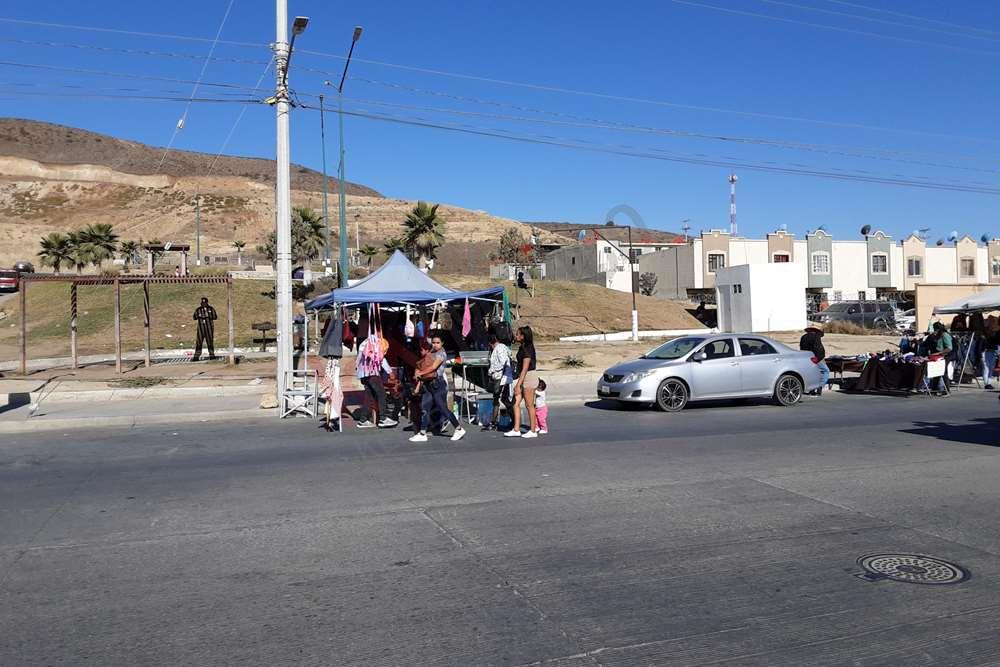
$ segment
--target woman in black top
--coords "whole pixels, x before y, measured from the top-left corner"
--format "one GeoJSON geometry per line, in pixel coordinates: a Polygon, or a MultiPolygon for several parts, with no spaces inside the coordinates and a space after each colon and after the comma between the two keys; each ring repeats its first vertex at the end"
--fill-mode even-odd
{"type": "Polygon", "coordinates": [[[536,370],[537,360],[535,349],[533,343],[533,332],[529,326],[518,327],[515,333],[515,339],[520,344],[516,357],[515,373],[516,377],[513,389],[514,397],[513,417],[514,421],[512,430],[506,433],[505,437],[519,437],[532,438],[537,437],[538,428],[534,402],[535,398],[535,392],[538,387],[539,381],[536,370]],[[529,430],[521,434],[521,412],[520,407],[522,400],[527,408],[529,419],[529,430]]]}

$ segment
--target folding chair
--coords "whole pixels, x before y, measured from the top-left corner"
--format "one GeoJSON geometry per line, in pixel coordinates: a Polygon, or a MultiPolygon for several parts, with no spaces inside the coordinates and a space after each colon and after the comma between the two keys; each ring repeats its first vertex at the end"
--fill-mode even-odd
{"type": "Polygon", "coordinates": [[[316,418],[318,411],[318,385],[317,374],[315,370],[293,370],[287,372],[284,392],[281,398],[280,415],[283,418],[298,412],[306,414],[312,418],[316,418]]]}

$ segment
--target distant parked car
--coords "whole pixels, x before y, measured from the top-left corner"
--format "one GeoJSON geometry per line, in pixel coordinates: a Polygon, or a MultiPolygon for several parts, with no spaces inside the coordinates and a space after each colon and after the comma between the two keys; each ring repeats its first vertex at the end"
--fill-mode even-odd
{"type": "Polygon", "coordinates": [[[903,332],[915,332],[915,328],[916,324],[915,319],[915,309],[909,309],[904,311],[897,311],[895,315],[895,323],[898,331],[903,332]]]}
{"type": "Polygon", "coordinates": [[[0,270],[0,292],[16,292],[18,288],[18,272],[7,270],[0,270]]]}
{"type": "Polygon", "coordinates": [[[683,409],[689,401],[772,396],[777,403],[787,406],[797,403],[805,392],[821,388],[820,373],[809,352],[794,350],[775,340],[754,334],[719,334],[715,335],[680,337],[663,344],[640,358],[607,369],[597,383],[597,397],[627,403],[652,404],[664,411],[675,412],[683,409]]]}
{"type": "Polygon", "coordinates": [[[815,321],[822,324],[830,322],[849,322],[867,329],[887,331],[892,331],[896,329],[895,318],[897,311],[893,304],[887,301],[844,301],[832,304],[825,310],[814,315],[815,321]]]}

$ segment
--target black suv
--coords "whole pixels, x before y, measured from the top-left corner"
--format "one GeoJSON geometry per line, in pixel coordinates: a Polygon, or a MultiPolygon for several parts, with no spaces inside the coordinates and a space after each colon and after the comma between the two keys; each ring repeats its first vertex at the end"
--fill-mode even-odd
{"type": "Polygon", "coordinates": [[[853,323],[867,329],[883,330],[888,331],[895,330],[896,309],[893,303],[885,301],[844,301],[831,304],[827,309],[814,315],[815,321],[822,323],[840,321],[853,323]]]}

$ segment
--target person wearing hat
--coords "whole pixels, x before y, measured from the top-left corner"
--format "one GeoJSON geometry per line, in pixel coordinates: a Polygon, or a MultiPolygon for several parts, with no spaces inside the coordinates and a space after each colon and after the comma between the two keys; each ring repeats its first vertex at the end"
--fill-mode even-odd
{"type": "Polygon", "coordinates": [[[818,327],[810,326],[805,329],[804,335],[800,338],[799,349],[805,351],[811,352],[813,356],[812,361],[816,364],[821,374],[821,378],[822,382],[819,388],[810,393],[817,396],[822,394],[823,387],[827,384],[830,374],[829,368],[825,362],[825,349],[822,343],[824,332],[818,327]]]}

